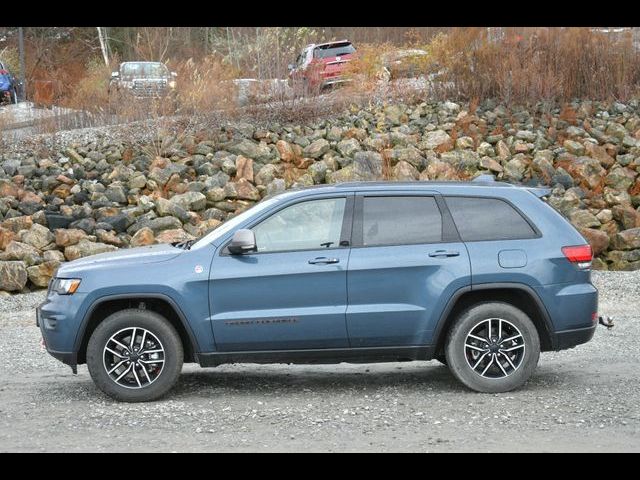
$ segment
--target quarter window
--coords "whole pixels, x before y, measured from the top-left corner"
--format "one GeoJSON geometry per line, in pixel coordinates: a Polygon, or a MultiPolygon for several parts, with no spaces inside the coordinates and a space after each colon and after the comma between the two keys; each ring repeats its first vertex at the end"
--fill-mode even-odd
{"type": "Polygon", "coordinates": [[[435,243],[442,241],[442,217],[434,197],[407,196],[405,197],[364,197],[363,203],[362,236],[364,246],[408,244],[435,243]]]}
{"type": "Polygon", "coordinates": [[[459,233],[463,241],[502,240],[522,239],[535,237],[536,233],[532,227],[515,208],[501,199],[470,197],[446,197],[446,203],[451,213],[459,233]]]}
{"type": "Polygon", "coordinates": [[[256,237],[257,252],[270,252],[338,248],[339,246],[346,201],[346,198],[332,198],[301,202],[285,208],[277,212],[256,226],[252,228],[256,237]]]}

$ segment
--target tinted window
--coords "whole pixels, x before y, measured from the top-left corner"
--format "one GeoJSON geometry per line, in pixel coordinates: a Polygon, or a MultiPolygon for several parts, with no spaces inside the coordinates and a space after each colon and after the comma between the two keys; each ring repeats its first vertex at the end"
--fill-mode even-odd
{"type": "Polygon", "coordinates": [[[531,238],[536,235],[533,229],[517,210],[503,200],[490,198],[452,197],[447,197],[446,202],[452,215],[457,228],[463,241],[496,240],[503,240],[527,238],[531,238]]]}
{"type": "Polygon", "coordinates": [[[363,228],[362,237],[364,246],[404,244],[414,244],[440,242],[442,237],[442,218],[434,197],[409,197],[365,197],[363,203],[363,228]]]}
{"type": "Polygon", "coordinates": [[[158,63],[123,63],[121,74],[124,77],[143,77],[154,78],[168,76],[168,69],[164,64],[158,63]]]}
{"type": "Polygon", "coordinates": [[[351,43],[345,42],[347,43],[337,43],[326,45],[320,46],[315,49],[313,53],[314,58],[327,58],[344,55],[351,54],[356,51],[351,43]]]}
{"type": "Polygon", "coordinates": [[[334,248],[339,247],[340,237],[346,201],[345,197],[302,202],[285,208],[274,214],[253,228],[256,238],[256,244],[259,252],[266,252],[334,248]]]}

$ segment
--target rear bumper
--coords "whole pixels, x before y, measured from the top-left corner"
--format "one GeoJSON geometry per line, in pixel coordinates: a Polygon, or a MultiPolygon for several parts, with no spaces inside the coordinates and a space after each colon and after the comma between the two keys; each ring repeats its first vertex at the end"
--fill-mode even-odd
{"type": "Polygon", "coordinates": [[[555,350],[562,350],[571,348],[589,341],[593,338],[597,327],[597,323],[591,327],[576,329],[561,331],[554,334],[554,340],[555,350]]]}

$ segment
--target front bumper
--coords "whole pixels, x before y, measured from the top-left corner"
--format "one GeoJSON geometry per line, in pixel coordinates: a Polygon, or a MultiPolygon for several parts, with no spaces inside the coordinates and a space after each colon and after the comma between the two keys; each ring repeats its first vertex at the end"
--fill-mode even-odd
{"type": "Polygon", "coordinates": [[[334,85],[351,82],[352,80],[353,79],[346,77],[341,76],[337,77],[329,77],[324,79],[321,84],[322,88],[334,85]]]}
{"type": "Polygon", "coordinates": [[[64,295],[50,294],[45,301],[36,308],[36,324],[40,329],[46,350],[55,358],[74,368],[77,363],[77,350],[75,346],[78,329],[79,314],[79,308],[86,294],[77,293],[73,295],[64,295]]]}

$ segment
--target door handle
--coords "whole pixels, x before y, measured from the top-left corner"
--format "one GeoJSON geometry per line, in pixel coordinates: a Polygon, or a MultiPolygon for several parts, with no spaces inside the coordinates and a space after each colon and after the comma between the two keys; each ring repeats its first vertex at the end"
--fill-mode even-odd
{"type": "Polygon", "coordinates": [[[334,264],[339,263],[339,259],[335,258],[319,257],[316,258],[308,261],[309,264],[334,264]]]}
{"type": "Polygon", "coordinates": [[[438,257],[436,258],[443,257],[451,257],[458,256],[461,254],[457,251],[439,250],[433,252],[430,252],[428,255],[431,257],[438,257]]]}

